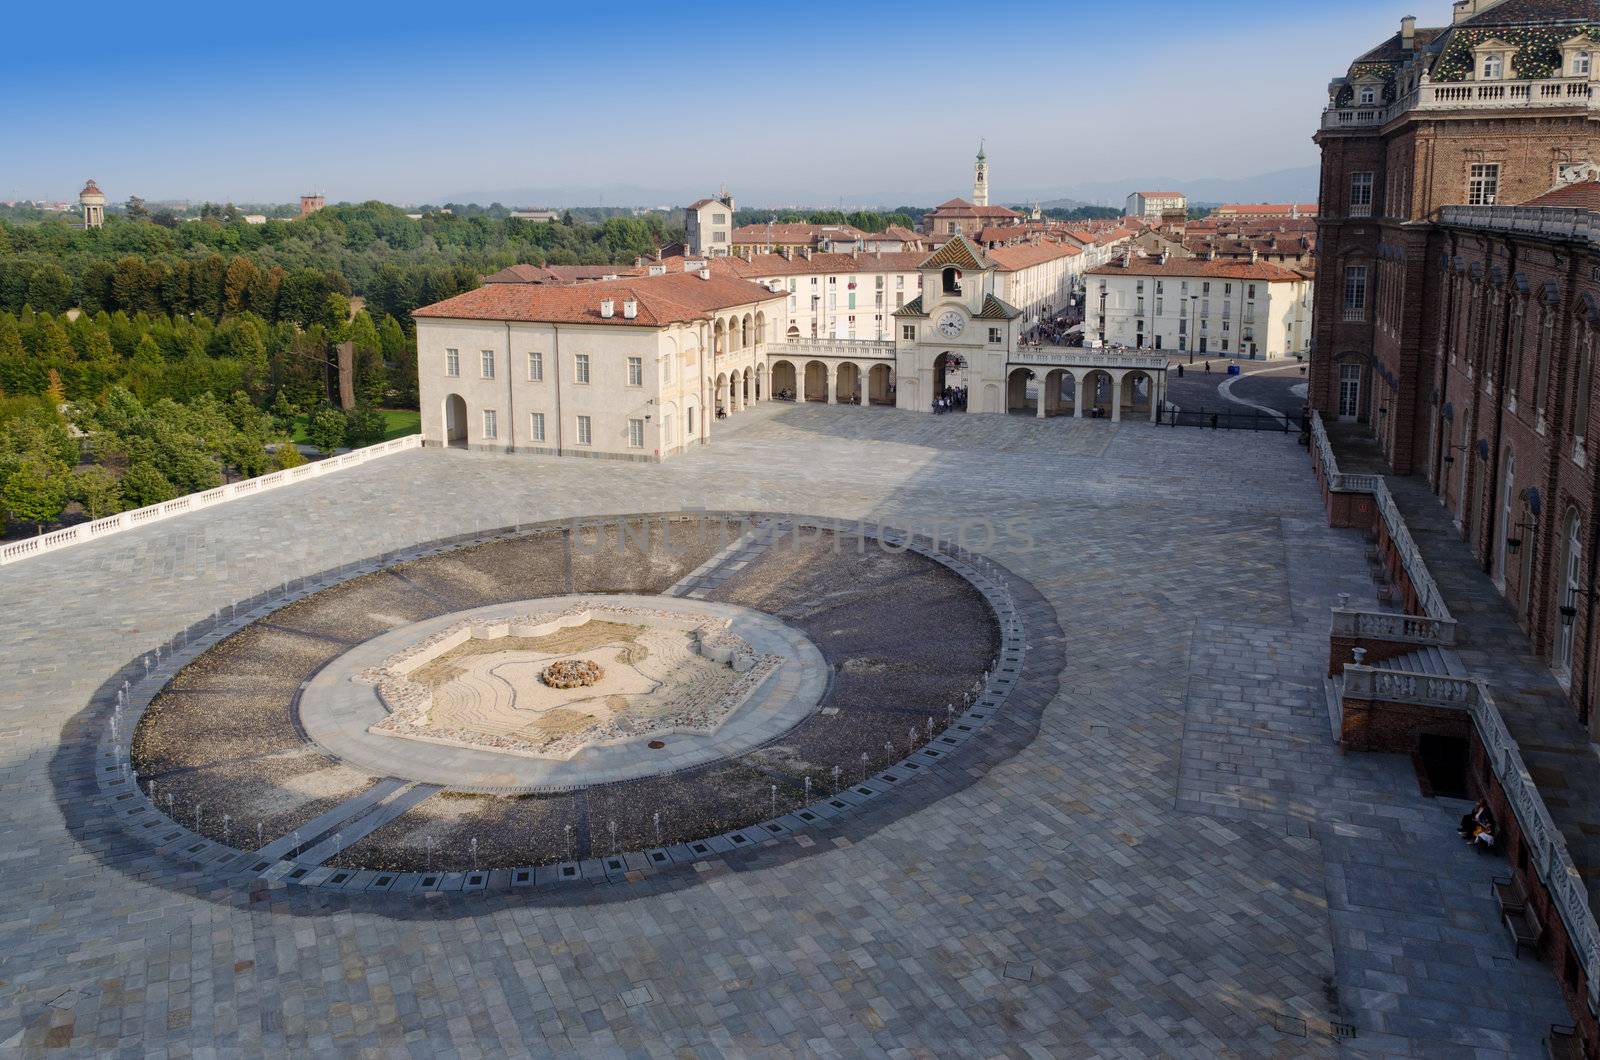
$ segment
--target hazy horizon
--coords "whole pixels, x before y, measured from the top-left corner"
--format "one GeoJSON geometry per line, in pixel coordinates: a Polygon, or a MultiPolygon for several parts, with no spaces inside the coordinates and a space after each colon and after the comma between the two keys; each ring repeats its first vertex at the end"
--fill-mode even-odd
{"type": "MultiPolygon", "coordinates": [[[[978,140],[986,140],[997,202],[1052,197],[1074,187],[1117,187],[1142,177],[1230,180],[1276,174],[1316,164],[1314,133],[1328,79],[1398,26],[1401,6],[1358,0],[1338,15],[1252,0],[1204,5],[1142,0],[1112,8],[1037,0],[996,0],[975,23],[969,6],[942,0],[861,8],[819,0],[802,24],[772,8],[694,17],[626,1],[604,20],[545,3],[480,7],[468,23],[424,25],[431,12],[391,5],[318,10],[318,20],[282,26],[249,19],[243,11],[158,2],[129,23],[127,10],[89,3],[73,9],[79,25],[97,26],[58,48],[29,48],[0,73],[0,89],[15,106],[0,134],[0,198],[70,200],[91,176],[117,204],[129,198],[277,203],[319,190],[332,201],[489,202],[488,192],[593,189],[607,206],[676,205],[724,185],[750,205],[901,205],[967,194],[978,140]],[[612,201],[607,188],[673,196],[662,201],[612,201]],[[847,27],[819,38],[811,27],[847,27]]],[[[11,16],[17,40],[59,37],[53,14],[30,7],[11,16]]],[[[1448,21],[1448,4],[1435,11],[1419,10],[1423,25],[1448,21]]],[[[576,205],[509,199],[507,206],[576,205]]]]}

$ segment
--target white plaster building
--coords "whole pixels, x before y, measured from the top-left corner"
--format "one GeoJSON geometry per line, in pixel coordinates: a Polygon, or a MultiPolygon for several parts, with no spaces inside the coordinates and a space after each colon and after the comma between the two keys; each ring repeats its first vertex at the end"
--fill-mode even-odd
{"type": "Polygon", "coordinates": [[[719,197],[698,200],[685,209],[686,246],[689,254],[696,256],[724,256],[732,252],[736,200],[724,190],[719,197]]]}
{"type": "Polygon", "coordinates": [[[709,441],[719,409],[730,414],[767,396],[765,347],[774,340],[782,320],[785,297],[750,282],[704,272],[569,285],[491,284],[415,311],[424,444],[655,461],[688,445],[709,441]]]}
{"type": "Polygon", "coordinates": [[[1309,274],[1271,264],[1173,257],[1144,259],[1128,255],[1120,262],[1091,270],[1087,275],[1086,339],[1136,348],[1224,356],[1277,358],[1309,351],[1312,280],[1309,274]]]}
{"type": "MultiPolygon", "coordinates": [[[[1114,419],[1158,416],[1164,393],[1165,356],[1025,345],[1028,317],[1001,296],[1007,287],[1057,297],[1056,257],[1010,270],[959,235],[932,255],[837,255],[837,263],[771,255],[772,263],[729,258],[649,263],[646,276],[569,284],[495,282],[415,312],[424,444],[655,461],[712,438],[720,414],[737,415],[752,403],[775,399],[849,404],[883,404],[924,411],[947,389],[965,389],[970,412],[1084,415],[1093,408],[1114,419]],[[825,282],[854,276],[857,308],[890,320],[889,337],[837,337],[802,334],[789,315],[790,301],[807,292],[803,322],[828,318],[827,290],[848,297],[850,284],[825,282]],[[735,274],[740,269],[771,273],[780,260],[796,270],[763,277],[771,286],[735,274]],[[813,277],[824,301],[815,309],[808,304],[813,277]]],[[[846,299],[832,305],[831,312],[848,314],[846,299]]]]}
{"type": "Polygon", "coordinates": [[[1158,219],[1165,215],[1174,213],[1182,214],[1187,212],[1187,200],[1184,194],[1176,192],[1152,192],[1147,191],[1131,193],[1127,198],[1125,205],[1125,214],[1132,217],[1158,219]]]}

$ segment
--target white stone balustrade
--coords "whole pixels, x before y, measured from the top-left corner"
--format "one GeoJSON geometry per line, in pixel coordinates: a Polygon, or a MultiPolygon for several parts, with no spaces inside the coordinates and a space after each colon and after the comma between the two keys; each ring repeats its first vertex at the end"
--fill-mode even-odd
{"type": "Polygon", "coordinates": [[[1390,104],[1340,107],[1329,106],[1323,111],[1322,128],[1328,130],[1381,126],[1407,112],[1560,108],[1581,107],[1594,110],[1597,98],[1587,77],[1524,81],[1438,82],[1425,81],[1408,94],[1390,104]]]}
{"type": "Polygon", "coordinates": [[[420,448],[421,435],[410,435],[319,461],[222,486],[214,489],[177,498],[157,505],[126,511],[110,517],[0,546],[0,565],[11,564],[63,548],[108,536],[161,520],[329,473],[405,450],[420,448]]]}

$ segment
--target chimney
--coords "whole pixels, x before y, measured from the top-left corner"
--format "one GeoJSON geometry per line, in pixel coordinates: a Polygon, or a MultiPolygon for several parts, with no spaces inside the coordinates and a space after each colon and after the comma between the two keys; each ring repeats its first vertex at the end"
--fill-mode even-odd
{"type": "Polygon", "coordinates": [[[1408,15],[1402,18],[1400,25],[1400,40],[1402,49],[1409,52],[1415,50],[1415,33],[1416,17],[1408,15]]]}
{"type": "Polygon", "coordinates": [[[1250,263],[1253,265],[1258,263],[1259,257],[1257,249],[1252,246],[1250,256],[1250,263]]]}
{"type": "Polygon", "coordinates": [[[806,260],[811,260],[812,256],[812,249],[808,246],[803,249],[803,255],[806,260]]]}
{"type": "Polygon", "coordinates": [[[611,299],[603,299],[600,304],[600,315],[602,318],[609,319],[614,317],[614,301],[611,299]]]}
{"type": "Polygon", "coordinates": [[[698,277],[704,281],[709,281],[712,276],[711,270],[704,268],[698,272],[698,277]]]}
{"type": "Polygon", "coordinates": [[[1131,263],[1132,253],[1131,248],[1125,248],[1122,259],[1122,267],[1126,269],[1131,267],[1131,263]]]}
{"type": "Polygon", "coordinates": [[[632,299],[628,299],[623,302],[623,313],[624,319],[632,320],[637,318],[638,304],[636,300],[632,299]]]}

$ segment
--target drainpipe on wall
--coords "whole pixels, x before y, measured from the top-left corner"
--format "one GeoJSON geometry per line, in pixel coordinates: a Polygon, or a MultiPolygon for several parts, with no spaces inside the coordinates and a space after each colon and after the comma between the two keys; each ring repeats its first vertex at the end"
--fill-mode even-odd
{"type": "Polygon", "coordinates": [[[515,437],[516,416],[514,401],[514,379],[515,369],[513,361],[511,329],[511,322],[505,321],[507,339],[506,350],[507,356],[505,361],[508,399],[508,425],[507,452],[516,452],[515,437]]]}
{"type": "Polygon", "coordinates": [[[552,324],[553,338],[553,366],[555,383],[556,411],[556,455],[564,455],[564,415],[561,398],[561,385],[562,373],[559,346],[559,325],[552,324]]]}

